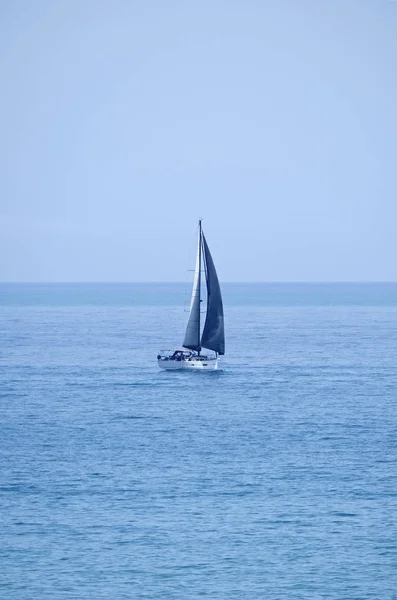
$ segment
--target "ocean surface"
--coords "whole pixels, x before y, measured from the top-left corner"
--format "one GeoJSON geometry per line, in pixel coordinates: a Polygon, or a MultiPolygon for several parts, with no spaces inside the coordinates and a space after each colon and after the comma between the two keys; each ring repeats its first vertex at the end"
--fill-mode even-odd
{"type": "Polygon", "coordinates": [[[389,600],[397,598],[397,284],[223,284],[226,326],[226,351],[221,372],[162,372],[156,364],[157,351],[182,344],[188,294],[185,284],[1,284],[0,291],[0,594],[1,600],[131,599],[308,600],[389,600]]]}

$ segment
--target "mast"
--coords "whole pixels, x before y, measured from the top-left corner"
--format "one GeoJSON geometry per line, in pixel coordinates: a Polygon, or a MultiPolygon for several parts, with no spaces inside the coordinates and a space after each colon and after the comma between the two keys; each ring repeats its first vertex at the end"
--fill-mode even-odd
{"type": "MultiPolygon", "coordinates": [[[[199,303],[198,322],[198,326],[199,336],[200,334],[200,325],[201,303],[201,265],[202,243],[202,219],[199,219],[199,243],[198,266],[198,293],[199,303]]],[[[200,355],[201,347],[202,346],[199,346],[198,351],[198,355],[200,355]]]]}

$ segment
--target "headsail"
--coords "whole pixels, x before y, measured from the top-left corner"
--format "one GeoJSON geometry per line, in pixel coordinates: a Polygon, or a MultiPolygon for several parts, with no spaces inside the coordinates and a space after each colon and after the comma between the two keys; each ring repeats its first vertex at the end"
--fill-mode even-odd
{"type": "Polygon", "coordinates": [[[198,238],[198,247],[195,270],[192,293],[190,308],[190,315],[186,330],[183,346],[192,350],[200,350],[200,298],[201,276],[201,228],[200,226],[198,238]]]}
{"type": "Polygon", "coordinates": [[[225,352],[224,321],[222,297],[219,282],[212,257],[205,238],[202,233],[203,250],[204,252],[205,269],[207,288],[207,313],[203,333],[201,339],[201,346],[214,351],[223,356],[225,352]]]}

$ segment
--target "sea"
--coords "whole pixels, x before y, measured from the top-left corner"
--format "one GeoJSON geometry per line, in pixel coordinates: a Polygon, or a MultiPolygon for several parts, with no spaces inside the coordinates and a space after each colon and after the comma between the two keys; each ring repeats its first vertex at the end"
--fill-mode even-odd
{"type": "Polygon", "coordinates": [[[397,284],[222,284],[227,348],[218,372],[166,372],[158,369],[156,358],[159,350],[181,346],[187,317],[188,293],[185,283],[99,284],[0,284],[0,598],[6,600],[112,599],[189,600],[208,598],[219,600],[388,600],[397,599],[397,284]]]}

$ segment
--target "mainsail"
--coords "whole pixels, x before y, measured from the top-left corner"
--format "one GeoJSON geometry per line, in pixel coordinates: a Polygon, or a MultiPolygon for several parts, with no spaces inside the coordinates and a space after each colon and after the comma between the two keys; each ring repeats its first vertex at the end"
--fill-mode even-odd
{"type": "Polygon", "coordinates": [[[223,306],[219,282],[213,260],[206,241],[201,229],[201,220],[199,226],[198,252],[196,262],[196,266],[190,308],[190,315],[183,344],[184,347],[200,352],[202,346],[223,355],[225,352],[224,323],[223,310],[223,306]],[[200,342],[200,317],[201,295],[201,256],[203,251],[204,257],[204,262],[206,278],[207,294],[207,309],[206,318],[200,342]]]}
{"type": "Polygon", "coordinates": [[[204,255],[207,290],[207,311],[205,324],[201,340],[201,345],[216,352],[222,356],[225,352],[224,321],[222,297],[219,282],[213,260],[204,235],[202,236],[204,255]]]}

